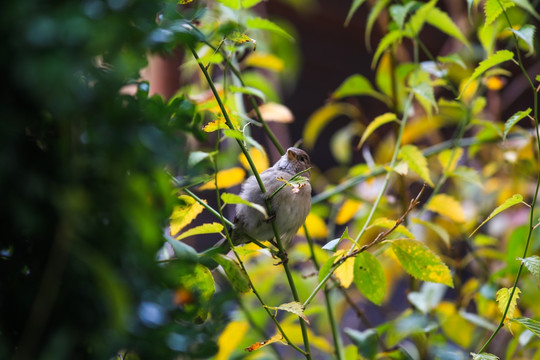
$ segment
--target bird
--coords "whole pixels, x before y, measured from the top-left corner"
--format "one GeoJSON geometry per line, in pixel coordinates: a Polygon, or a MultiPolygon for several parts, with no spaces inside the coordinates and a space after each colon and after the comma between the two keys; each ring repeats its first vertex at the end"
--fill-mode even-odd
{"type": "MultiPolygon", "coordinates": [[[[266,207],[265,201],[271,197],[269,203],[271,212],[268,217],[252,207],[244,204],[237,204],[232,230],[230,234],[233,245],[245,244],[255,239],[259,241],[272,241],[274,234],[272,223],[274,220],[284,248],[288,247],[298,230],[304,223],[309,213],[311,206],[311,197],[310,172],[311,162],[309,156],[305,151],[295,147],[290,147],[273,166],[259,174],[266,191],[263,195],[255,176],[251,176],[242,184],[239,196],[246,201],[266,207]],[[304,172],[294,180],[290,180],[300,172],[304,172]]],[[[225,253],[229,251],[230,247],[227,239],[223,239],[206,254],[212,254],[216,252],[225,253]]]]}

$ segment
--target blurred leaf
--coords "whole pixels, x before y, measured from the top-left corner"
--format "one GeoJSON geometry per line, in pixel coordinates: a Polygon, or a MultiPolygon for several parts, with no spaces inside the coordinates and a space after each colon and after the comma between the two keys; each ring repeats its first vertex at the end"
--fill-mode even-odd
{"type": "Polygon", "coordinates": [[[518,299],[521,291],[517,286],[511,300],[510,295],[512,291],[512,288],[502,288],[497,291],[496,295],[496,299],[499,310],[502,315],[505,310],[509,303],[510,303],[508,310],[505,317],[505,320],[513,318],[518,299]]]}
{"type": "Polygon", "coordinates": [[[447,149],[438,154],[438,159],[441,166],[446,174],[453,172],[456,169],[457,165],[463,154],[463,148],[457,148],[455,149],[447,149]],[[450,162],[451,158],[453,160],[450,162]]]}
{"type": "Polygon", "coordinates": [[[357,148],[361,148],[363,144],[372,133],[381,126],[390,122],[394,121],[398,121],[397,116],[393,113],[386,113],[376,117],[373,121],[370,122],[363,133],[357,148]]]}
{"type": "Polygon", "coordinates": [[[363,251],[356,256],[353,267],[353,279],[355,284],[361,293],[369,300],[377,305],[381,305],[385,295],[386,289],[386,281],[383,269],[376,257],[367,251],[363,251]]]}
{"type": "Polygon", "coordinates": [[[360,116],[359,110],[353,105],[345,103],[330,103],[316,110],[308,119],[304,128],[303,136],[304,144],[307,149],[311,149],[314,147],[316,140],[324,127],[333,119],[338,116],[344,115],[354,119],[360,116]]]}
{"type": "Polygon", "coordinates": [[[344,250],[338,250],[335,255],[325,261],[321,267],[320,267],[318,275],[318,281],[320,282],[327,276],[335,262],[344,254],[344,250]]]}
{"type": "Polygon", "coordinates": [[[452,37],[458,40],[464,44],[468,47],[470,47],[469,43],[459,28],[454,22],[449,15],[445,12],[434,6],[429,12],[426,18],[426,22],[443,32],[452,37]]]}
{"type": "Polygon", "coordinates": [[[310,325],[309,319],[305,316],[304,312],[305,308],[304,305],[298,302],[294,301],[294,302],[285,303],[280,305],[276,307],[268,306],[265,305],[265,307],[270,309],[277,310],[283,310],[294,314],[300,317],[309,325],[310,325]]]}
{"type": "Polygon", "coordinates": [[[257,44],[256,40],[253,39],[246,35],[246,34],[238,32],[233,32],[227,35],[227,39],[228,39],[234,42],[241,44],[248,42],[254,43],[253,44],[253,51],[257,50],[256,49],[257,44]]]}
{"type": "Polygon", "coordinates": [[[522,119],[526,117],[531,113],[532,109],[528,108],[527,110],[517,112],[508,119],[505,123],[505,127],[503,136],[503,140],[505,140],[508,134],[512,127],[522,119]]]}
{"type": "Polygon", "coordinates": [[[253,53],[248,56],[244,61],[245,66],[249,66],[267,69],[272,71],[279,72],[283,71],[285,67],[285,64],[283,60],[275,55],[268,53],[264,53],[256,52],[258,53],[253,53]]]}
{"type": "Polygon", "coordinates": [[[405,270],[411,275],[421,280],[444,284],[453,288],[453,280],[449,269],[441,260],[438,255],[434,253],[424,244],[416,240],[402,239],[385,241],[390,244],[394,253],[405,270]]]}
{"type": "Polygon", "coordinates": [[[325,244],[322,248],[323,249],[335,252],[339,244],[343,239],[347,239],[351,240],[351,239],[348,233],[348,228],[345,228],[344,232],[343,233],[340,238],[334,239],[325,244]]]}
{"type": "Polygon", "coordinates": [[[223,331],[219,337],[218,342],[219,351],[215,359],[218,360],[228,360],[235,351],[238,350],[238,347],[249,329],[249,325],[247,321],[233,321],[228,323],[223,331]]]}
{"type": "Polygon", "coordinates": [[[429,282],[425,282],[421,284],[420,291],[411,292],[407,294],[407,299],[419,310],[424,314],[428,314],[432,310],[438,306],[446,293],[447,287],[442,284],[438,284],[429,282]]]}
{"type": "Polygon", "coordinates": [[[490,353],[485,353],[485,352],[478,354],[471,352],[472,360],[499,360],[499,357],[490,353]]]}
{"type": "Polygon", "coordinates": [[[345,26],[349,26],[348,25],[352,17],[357,10],[365,1],[366,0],[353,0],[345,21],[345,26]]]}
{"type": "Polygon", "coordinates": [[[216,0],[220,3],[232,9],[236,10],[240,9],[241,5],[241,0],[216,0]]]}
{"type": "Polygon", "coordinates": [[[223,229],[223,225],[220,223],[213,222],[215,223],[207,223],[190,229],[182,233],[178,234],[175,238],[178,240],[180,240],[190,236],[197,235],[215,233],[220,233],[223,229]]]}
{"type": "Polygon", "coordinates": [[[266,121],[284,123],[290,123],[294,121],[294,117],[292,113],[289,108],[281,104],[269,102],[258,107],[262,117],[266,121]]]}
{"type": "Polygon", "coordinates": [[[432,222],[425,221],[417,218],[412,218],[412,222],[420,224],[426,227],[436,233],[443,241],[447,247],[450,247],[450,236],[446,230],[442,227],[432,222]]]}
{"type": "MultiPolygon", "coordinates": [[[[326,238],[328,233],[328,229],[324,221],[321,217],[317,215],[310,211],[306,219],[305,224],[308,229],[310,236],[314,238],[326,238]]],[[[298,232],[298,235],[305,237],[304,229],[301,227],[298,232]]]]}
{"type": "MultiPolygon", "coordinates": [[[[353,343],[357,346],[359,354],[368,359],[374,359],[378,351],[378,335],[376,329],[368,329],[364,331],[360,331],[353,329],[349,328],[345,328],[344,331],[349,337],[353,343]]],[[[356,360],[357,356],[353,359],[356,360]]]]}
{"type": "Polygon", "coordinates": [[[459,166],[461,167],[458,167],[449,174],[449,176],[457,178],[475,185],[481,188],[483,188],[483,184],[481,179],[480,176],[476,170],[468,167],[463,166],[459,166]]]}
{"type": "Polygon", "coordinates": [[[515,318],[511,318],[510,321],[521,324],[522,325],[526,328],[532,332],[538,337],[540,337],[540,322],[536,320],[528,318],[522,317],[517,317],[515,318]]]}
{"type": "Polygon", "coordinates": [[[271,21],[263,18],[258,17],[256,18],[250,18],[246,20],[246,26],[249,28],[253,28],[257,29],[266,30],[275,33],[284,37],[294,42],[294,38],[279,26],[271,21]]]}
{"type": "Polygon", "coordinates": [[[187,195],[180,195],[178,198],[182,204],[175,206],[172,213],[170,217],[170,233],[173,237],[175,235],[186,226],[190,224],[204,209],[203,205],[199,204],[195,199],[187,195]]]}
{"type": "Polygon", "coordinates": [[[371,84],[369,80],[363,76],[359,74],[354,74],[345,79],[343,83],[332,93],[331,97],[334,99],[339,99],[350,96],[358,96],[365,95],[373,97],[384,102],[385,101],[385,97],[374,89],[371,84]]]}
{"type": "Polygon", "coordinates": [[[523,196],[519,194],[515,194],[510,198],[504,201],[504,203],[500,205],[490,213],[490,215],[476,228],[473,231],[469,236],[470,237],[481,227],[488,221],[495,216],[501,212],[517,204],[522,203],[523,199],[523,196]]]}
{"type": "Polygon", "coordinates": [[[429,170],[427,166],[427,161],[420,150],[416,146],[412,145],[405,145],[400,149],[399,154],[399,158],[403,159],[406,162],[410,169],[417,173],[418,175],[432,187],[435,187],[430,177],[429,170]]]}
{"type": "Polygon", "coordinates": [[[529,53],[528,54],[530,55],[534,53],[534,37],[536,29],[536,27],[532,25],[526,24],[527,25],[523,25],[520,29],[510,29],[517,37],[524,41],[529,49],[529,53]]]}
{"type": "MultiPolygon", "coordinates": [[[[358,348],[354,345],[350,344],[345,347],[345,352],[344,350],[345,359],[343,360],[358,360],[358,348]]],[[[344,331],[346,332],[347,327],[344,331]]]]}
{"type": "MultiPolygon", "coordinates": [[[[241,184],[245,177],[245,172],[242,168],[238,167],[234,167],[229,169],[218,171],[217,176],[217,184],[219,189],[228,188],[241,184]]],[[[214,179],[196,188],[198,191],[214,189],[216,188],[214,179]]]]}
{"type": "Polygon", "coordinates": [[[445,216],[458,223],[462,223],[465,222],[465,215],[462,208],[460,203],[451,196],[446,194],[436,194],[431,200],[426,207],[427,209],[438,213],[445,216]]]}
{"type": "Polygon", "coordinates": [[[416,313],[413,312],[409,309],[396,319],[390,323],[387,333],[387,346],[393,347],[412,334],[425,333],[431,331],[435,327],[433,323],[429,321],[427,317],[422,314],[416,313]]]}
{"type": "Polygon", "coordinates": [[[536,255],[532,255],[532,256],[526,258],[522,258],[518,257],[517,259],[520,260],[523,265],[536,277],[536,281],[540,284],[540,257],[536,255]]]}
{"type": "Polygon", "coordinates": [[[474,325],[469,322],[464,318],[460,314],[456,309],[456,305],[450,302],[442,301],[435,309],[435,314],[441,325],[443,333],[452,341],[464,348],[469,348],[475,339],[475,333],[477,330],[474,325]]]}
{"type": "MultiPolygon", "coordinates": [[[[388,229],[390,229],[395,226],[396,222],[395,220],[392,220],[385,217],[381,217],[374,220],[370,226],[377,226],[382,227],[388,229]]],[[[400,224],[395,228],[393,232],[395,233],[411,239],[414,239],[414,235],[403,225],[400,224]]]]}
{"type": "Polygon", "coordinates": [[[281,342],[283,342],[283,336],[279,333],[277,333],[269,339],[261,342],[258,342],[249,346],[250,347],[245,348],[245,351],[252,352],[270,344],[280,341],[281,342]]]}
{"type": "Polygon", "coordinates": [[[390,2],[390,0],[379,0],[372,6],[368,16],[365,33],[365,41],[367,49],[371,52],[371,45],[370,40],[371,36],[371,32],[376,21],[380,14],[386,7],[390,2]]]}
{"type": "Polygon", "coordinates": [[[183,305],[184,310],[189,318],[199,322],[204,321],[207,317],[210,301],[215,291],[215,287],[213,278],[209,269],[200,264],[194,264],[177,262],[173,264],[168,264],[168,267],[174,272],[179,289],[188,292],[195,299],[186,303],[177,305],[183,305]]]}
{"type": "Polygon", "coordinates": [[[194,262],[194,263],[198,262],[198,254],[194,248],[182,242],[169,237],[167,237],[167,240],[172,247],[174,251],[176,258],[177,258],[183,261],[190,262],[194,262]]]}
{"type": "Polygon", "coordinates": [[[353,153],[353,147],[352,143],[353,139],[360,131],[361,125],[358,123],[351,123],[346,126],[338,130],[334,133],[330,139],[330,147],[332,154],[337,161],[341,164],[350,164],[352,159],[353,153]]]}
{"type": "Polygon", "coordinates": [[[484,7],[484,11],[486,19],[486,25],[491,25],[503,12],[504,7],[504,11],[516,5],[512,0],[486,0],[484,7]]]}
{"type": "Polygon", "coordinates": [[[486,60],[481,61],[479,65],[475,69],[473,73],[466,83],[458,97],[458,100],[462,96],[465,90],[471,82],[477,78],[483,73],[490,68],[506,61],[513,59],[514,53],[508,50],[499,50],[494,54],[490,55],[486,60]]]}
{"type": "Polygon", "coordinates": [[[228,125],[227,124],[225,118],[221,117],[218,118],[210,122],[203,127],[203,131],[206,132],[213,132],[217,131],[221,129],[229,129],[228,125]]]}
{"type": "Polygon", "coordinates": [[[238,195],[229,193],[222,193],[221,196],[222,201],[226,204],[242,204],[252,208],[256,210],[262,214],[265,218],[268,218],[267,212],[264,206],[250,202],[242,198],[238,195]]]}
{"type": "Polygon", "coordinates": [[[538,20],[540,20],[540,16],[533,6],[531,4],[529,0],[513,0],[514,3],[518,6],[526,10],[538,20]]]}
{"type": "Polygon", "coordinates": [[[430,1],[422,5],[410,18],[405,28],[405,33],[407,33],[409,37],[413,38],[418,35],[419,35],[424,25],[424,24],[431,14],[438,0],[430,0],[430,1]]]}
{"type": "Polygon", "coordinates": [[[403,30],[403,27],[405,19],[408,14],[413,7],[418,4],[418,3],[414,1],[410,1],[412,2],[409,2],[404,5],[393,5],[389,7],[389,12],[391,16],[398,26],[400,30],[403,30]]]}
{"type": "MultiPolygon", "coordinates": [[[[256,147],[250,147],[248,152],[254,164],[256,169],[259,174],[268,169],[270,165],[269,160],[267,154],[263,151],[256,147]]],[[[247,170],[251,170],[251,167],[244,153],[240,153],[239,160],[244,168],[247,170]]]]}
{"type": "Polygon", "coordinates": [[[466,66],[462,58],[461,58],[459,54],[453,53],[455,54],[450,54],[446,56],[439,56],[438,55],[437,60],[443,63],[452,63],[457,65],[466,70],[466,66]]]}
{"type": "Polygon", "coordinates": [[[238,263],[229,257],[221,254],[217,254],[211,257],[215,261],[220,265],[221,265],[228,279],[229,279],[235,290],[241,293],[248,293],[251,289],[250,285],[249,280],[246,274],[238,264],[238,263]]]}
{"type": "Polygon", "coordinates": [[[393,30],[385,35],[379,42],[378,46],[373,57],[372,64],[372,68],[374,68],[383,52],[389,48],[392,45],[400,41],[403,35],[402,31],[398,30],[393,30]]]}
{"type": "Polygon", "coordinates": [[[266,100],[266,96],[263,92],[258,89],[251,87],[246,87],[248,86],[242,87],[237,87],[233,85],[229,85],[229,91],[237,93],[241,93],[254,96],[260,98],[264,103],[266,100]]]}
{"type": "Polygon", "coordinates": [[[354,199],[347,198],[340,207],[337,213],[335,221],[337,225],[342,225],[348,223],[355,215],[362,205],[362,202],[354,199]]]}

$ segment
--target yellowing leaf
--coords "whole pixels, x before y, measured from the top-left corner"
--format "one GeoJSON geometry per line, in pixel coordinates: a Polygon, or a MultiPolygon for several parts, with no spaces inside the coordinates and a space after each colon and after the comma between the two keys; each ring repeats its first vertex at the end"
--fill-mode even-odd
{"type": "Polygon", "coordinates": [[[510,319],[514,317],[514,313],[516,309],[517,301],[519,299],[519,295],[522,291],[516,287],[516,288],[511,300],[510,295],[512,291],[512,288],[502,288],[497,291],[496,295],[496,299],[499,310],[503,314],[510,301],[510,303],[505,319],[510,319]]]}
{"type": "Polygon", "coordinates": [[[416,146],[412,145],[405,145],[400,149],[399,156],[402,159],[406,162],[410,169],[417,173],[422,179],[432,187],[435,187],[430,177],[429,171],[427,165],[427,161],[420,150],[416,146]]]}
{"type": "Polygon", "coordinates": [[[461,316],[457,310],[455,304],[444,301],[439,304],[435,310],[436,315],[439,320],[443,331],[446,336],[461,347],[465,348],[469,347],[474,337],[475,329],[474,325],[461,316]]]}
{"type": "Polygon", "coordinates": [[[453,288],[453,280],[449,269],[436,254],[429,249],[426,245],[416,240],[402,239],[386,241],[391,244],[391,248],[402,266],[409,274],[421,280],[444,284],[453,288]]]}
{"type": "Polygon", "coordinates": [[[178,197],[183,204],[175,206],[172,213],[170,217],[170,231],[171,237],[175,235],[186,226],[194,219],[203,211],[204,207],[191,197],[186,195],[182,195],[178,197]]]}
{"type": "Polygon", "coordinates": [[[445,173],[450,173],[456,168],[458,163],[460,159],[463,154],[463,148],[458,148],[454,150],[449,149],[445,150],[438,154],[438,158],[439,162],[445,173]]]}
{"type": "MultiPolygon", "coordinates": [[[[219,171],[217,175],[217,180],[218,188],[227,188],[235,186],[241,184],[245,177],[245,172],[242,168],[238,167],[233,168],[219,171]]],[[[207,190],[216,188],[214,179],[197,188],[197,190],[207,190]]]]}
{"type": "Polygon", "coordinates": [[[224,118],[222,117],[221,117],[217,119],[208,123],[208,124],[203,127],[203,131],[208,132],[208,133],[217,131],[221,129],[228,129],[228,127],[224,118]]]}
{"type": "Polygon", "coordinates": [[[227,39],[228,39],[237,43],[242,44],[248,42],[252,42],[254,47],[253,48],[254,52],[256,50],[257,42],[253,39],[246,35],[246,34],[238,32],[234,32],[232,33],[227,35],[227,39]]]}
{"type": "Polygon", "coordinates": [[[523,199],[522,195],[518,194],[515,194],[510,198],[504,201],[504,203],[500,205],[494,210],[492,212],[471,234],[468,236],[470,237],[481,227],[488,221],[495,216],[501,212],[517,204],[522,203],[523,199]]]}
{"type": "Polygon", "coordinates": [[[350,221],[355,215],[362,205],[362,202],[357,200],[351,199],[347,199],[341,206],[338,211],[336,218],[336,224],[342,225],[350,221]]]}
{"type": "MultiPolygon", "coordinates": [[[[254,163],[258,173],[261,173],[269,167],[269,160],[265,152],[260,150],[254,146],[249,149],[249,154],[254,163]]],[[[251,170],[250,165],[245,155],[242,152],[239,156],[239,160],[244,168],[247,170],[251,170]]]]}
{"type": "MultiPolygon", "coordinates": [[[[294,344],[299,345],[303,345],[303,337],[302,333],[301,328],[297,323],[289,320],[289,321],[282,323],[282,330],[286,333],[288,337],[294,344]]],[[[325,337],[314,334],[308,327],[307,332],[310,343],[313,347],[318,349],[326,353],[332,353],[334,350],[332,346],[325,337]]]]}
{"type": "Polygon", "coordinates": [[[291,302],[283,304],[282,304],[276,307],[268,306],[265,305],[267,308],[275,310],[282,310],[293,313],[300,317],[309,325],[310,325],[310,323],[307,317],[305,316],[304,311],[305,309],[304,305],[298,302],[294,301],[295,302],[291,302]]]}
{"type": "MultiPolygon", "coordinates": [[[[316,238],[326,238],[328,233],[328,229],[323,219],[319,216],[313,213],[309,213],[306,219],[305,224],[311,237],[316,238]]],[[[303,227],[301,227],[298,232],[298,235],[305,237],[305,233],[303,227]]]]}
{"type": "Polygon", "coordinates": [[[355,258],[351,257],[345,260],[334,272],[334,274],[344,288],[348,288],[352,284],[354,277],[354,268],[355,258]]]}
{"type": "Polygon", "coordinates": [[[283,71],[284,67],[284,63],[282,59],[272,54],[266,53],[266,54],[258,52],[257,53],[253,52],[244,61],[246,66],[249,66],[263,68],[274,71],[279,72],[283,71]]]}
{"type": "Polygon", "coordinates": [[[427,206],[427,209],[438,213],[445,216],[458,223],[461,223],[465,222],[465,215],[462,208],[460,203],[451,196],[446,194],[436,194],[431,200],[427,206]]]}
{"type": "Polygon", "coordinates": [[[360,115],[360,111],[353,105],[346,103],[330,103],[316,110],[309,118],[304,128],[303,138],[306,149],[312,149],[315,144],[316,140],[324,126],[325,126],[334,118],[341,115],[345,115],[351,118],[358,118],[360,115]]]}
{"type": "MultiPolygon", "coordinates": [[[[394,220],[389,219],[385,217],[381,217],[374,220],[371,226],[379,226],[388,229],[392,228],[396,223],[396,221],[394,220]]],[[[394,231],[394,232],[402,235],[408,238],[413,239],[414,239],[414,235],[404,226],[402,225],[398,225],[398,226],[394,231]]]]}
{"type": "Polygon", "coordinates": [[[284,123],[290,123],[294,121],[294,117],[290,109],[285,106],[281,104],[269,102],[259,106],[259,110],[263,119],[266,121],[284,123]]]}
{"type": "Polygon", "coordinates": [[[362,147],[363,144],[367,139],[376,129],[385,124],[394,121],[398,121],[397,116],[393,113],[386,113],[376,117],[366,128],[363,134],[357,147],[358,148],[362,147]]]}
{"type": "Polygon", "coordinates": [[[262,342],[258,342],[246,348],[245,347],[245,351],[251,352],[259,349],[267,345],[283,340],[283,336],[279,333],[277,333],[269,339],[265,341],[262,342]]]}
{"type": "Polygon", "coordinates": [[[178,240],[180,240],[190,236],[204,234],[216,233],[220,233],[223,229],[223,225],[220,223],[212,222],[214,223],[207,223],[190,229],[182,233],[175,237],[178,240]]]}
{"type": "Polygon", "coordinates": [[[233,353],[238,347],[244,336],[247,332],[249,328],[249,324],[245,321],[233,321],[228,323],[224,330],[221,334],[218,339],[218,345],[219,351],[216,356],[216,360],[228,360],[233,353]]]}

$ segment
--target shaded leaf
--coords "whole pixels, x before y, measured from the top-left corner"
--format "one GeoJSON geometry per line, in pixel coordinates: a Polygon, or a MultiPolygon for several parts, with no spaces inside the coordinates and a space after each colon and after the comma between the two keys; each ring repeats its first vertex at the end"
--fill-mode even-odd
{"type": "Polygon", "coordinates": [[[524,41],[529,49],[529,50],[528,54],[532,54],[534,51],[534,37],[536,29],[534,25],[525,24],[527,25],[523,25],[520,29],[515,29],[511,28],[510,30],[519,38],[524,41]]]}
{"type": "Polygon", "coordinates": [[[294,42],[294,38],[279,26],[271,21],[263,18],[258,17],[256,18],[250,18],[246,20],[246,26],[249,28],[253,28],[257,29],[266,30],[280,35],[294,42]]]}
{"type": "Polygon", "coordinates": [[[293,313],[294,314],[300,317],[309,325],[310,325],[309,319],[305,316],[304,312],[305,308],[304,305],[298,302],[294,301],[294,302],[285,303],[280,305],[276,307],[268,306],[265,305],[265,307],[270,309],[277,310],[282,310],[293,313]]]}
{"type": "Polygon", "coordinates": [[[357,255],[354,262],[353,281],[363,295],[368,299],[377,305],[381,305],[382,301],[384,298],[386,290],[386,281],[383,269],[376,257],[367,251],[363,251],[357,255]]]}
{"type": "Polygon", "coordinates": [[[166,236],[167,241],[170,243],[177,259],[188,262],[198,262],[198,255],[195,249],[187,244],[183,242],[174,239],[168,236],[166,236]]]}
{"type": "Polygon", "coordinates": [[[412,145],[405,145],[400,149],[399,154],[399,158],[403,159],[407,164],[409,168],[415,172],[425,181],[432,187],[435,187],[430,177],[429,170],[427,166],[427,161],[420,150],[416,146],[412,145]]]}
{"type": "Polygon", "coordinates": [[[170,217],[170,233],[173,237],[175,235],[186,226],[192,222],[204,209],[203,205],[199,204],[195,199],[187,195],[180,195],[178,198],[182,204],[174,207],[172,213],[170,217]]]}
{"type": "Polygon", "coordinates": [[[232,259],[229,257],[221,254],[217,254],[211,257],[215,261],[220,265],[221,265],[228,279],[229,279],[235,290],[241,293],[248,293],[251,289],[249,280],[246,274],[234,259],[232,259]]]}
{"type": "Polygon", "coordinates": [[[229,85],[229,90],[232,92],[242,93],[247,95],[251,95],[257,97],[263,101],[264,102],[266,102],[266,95],[260,90],[253,87],[246,86],[242,87],[238,87],[233,85],[229,85]]]}
{"type": "Polygon", "coordinates": [[[373,121],[370,122],[363,133],[359,143],[357,147],[358,148],[362,147],[363,144],[372,133],[381,126],[390,122],[398,120],[396,114],[392,113],[386,113],[376,117],[373,121]]]}
{"type": "MultiPolygon", "coordinates": [[[[267,154],[256,147],[250,147],[248,152],[253,162],[258,173],[259,174],[270,167],[269,160],[267,154]]],[[[247,170],[252,170],[250,165],[246,157],[242,151],[239,156],[239,160],[243,167],[247,170]]]]}
{"type": "Polygon", "coordinates": [[[357,96],[364,95],[371,96],[385,102],[384,96],[375,90],[372,86],[369,80],[363,76],[359,74],[354,74],[345,79],[343,83],[332,93],[331,97],[334,99],[338,99],[350,96],[357,96]]]}
{"type": "Polygon", "coordinates": [[[390,244],[393,251],[403,268],[412,276],[421,280],[444,284],[453,288],[453,280],[449,269],[436,254],[429,249],[425,244],[415,240],[403,239],[387,241],[390,244]]]}
{"type": "MultiPolygon", "coordinates": [[[[374,359],[378,351],[378,335],[376,329],[368,329],[364,331],[360,331],[353,329],[349,328],[345,328],[344,331],[358,348],[358,353],[367,359],[374,359]]],[[[357,356],[353,358],[356,360],[358,358],[357,356]]]]}
{"type": "Polygon", "coordinates": [[[518,317],[510,319],[510,321],[521,324],[537,336],[540,337],[540,322],[536,320],[528,318],[522,317],[518,317]]]}
{"type": "Polygon", "coordinates": [[[178,285],[177,293],[183,296],[176,295],[175,299],[175,303],[183,306],[183,309],[189,318],[198,321],[204,321],[207,317],[210,301],[215,291],[215,286],[213,278],[209,269],[200,264],[196,264],[180,262],[166,264],[169,271],[173,274],[178,285]]]}
{"type": "Polygon", "coordinates": [[[516,287],[516,288],[511,300],[510,295],[512,291],[512,288],[502,288],[497,291],[496,295],[496,299],[498,307],[501,313],[503,313],[508,305],[508,309],[506,315],[506,319],[510,319],[513,318],[518,298],[519,300],[519,295],[522,291],[516,287]]]}
{"type": "Polygon", "coordinates": [[[460,159],[463,154],[463,148],[457,148],[455,149],[447,149],[438,154],[438,159],[441,166],[446,174],[450,173],[455,170],[460,159]]]}
{"type": "Polygon", "coordinates": [[[294,121],[294,117],[292,113],[289,108],[281,104],[270,102],[259,106],[259,110],[263,119],[266,121],[273,122],[286,123],[290,123],[294,121]]]}
{"type": "MultiPolygon", "coordinates": [[[[435,108],[437,108],[437,104],[434,93],[433,86],[427,82],[420,82],[412,87],[412,91],[414,92],[415,96],[418,101],[423,101],[428,103],[435,108]]],[[[429,108],[425,110],[431,115],[431,109],[429,108]]]]}
{"type": "Polygon", "coordinates": [[[503,136],[503,140],[505,140],[508,134],[512,127],[522,119],[526,117],[531,113],[532,109],[528,108],[527,110],[517,112],[508,119],[505,123],[504,133],[503,136]]]}
{"type": "Polygon", "coordinates": [[[197,235],[215,233],[220,233],[223,229],[223,225],[220,223],[212,222],[214,223],[207,223],[190,229],[180,234],[175,237],[177,240],[180,240],[190,236],[197,235]]]}
{"type": "Polygon", "coordinates": [[[370,42],[371,32],[374,24],[377,19],[382,11],[390,2],[390,0],[379,0],[374,3],[370,10],[367,21],[365,33],[365,41],[367,49],[371,52],[371,46],[370,42]]]}
{"type": "Polygon", "coordinates": [[[403,26],[405,21],[405,19],[409,12],[416,4],[414,1],[410,1],[412,2],[409,2],[404,5],[393,5],[389,7],[389,12],[391,16],[401,30],[403,30],[403,26]]]}
{"type": "Polygon", "coordinates": [[[466,69],[466,66],[463,60],[460,56],[460,55],[455,53],[445,56],[438,56],[436,59],[442,63],[452,63],[457,65],[463,68],[464,69],[466,69]]]}
{"type": "Polygon", "coordinates": [[[316,110],[309,118],[304,128],[303,136],[304,144],[307,149],[312,149],[318,136],[324,127],[332,120],[340,115],[344,115],[354,119],[360,117],[360,111],[353,105],[345,103],[330,103],[316,110]]]}
{"type": "MultiPolygon", "coordinates": [[[[396,221],[394,220],[389,219],[385,217],[380,217],[382,218],[378,218],[373,221],[371,226],[379,226],[388,229],[392,228],[396,223],[396,221]]],[[[394,230],[395,233],[402,235],[407,238],[414,239],[414,235],[403,225],[399,224],[394,230]]]]}
{"type": "Polygon", "coordinates": [[[428,314],[432,310],[437,307],[443,298],[446,291],[447,287],[442,284],[438,284],[430,282],[423,282],[420,288],[420,291],[410,292],[407,296],[408,300],[419,310],[424,314],[428,314]]]}
{"type": "Polygon", "coordinates": [[[341,240],[346,239],[352,240],[349,235],[348,232],[348,228],[345,228],[344,232],[343,233],[340,238],[337,238],[330,241],[321,248],[323,249],[335,252],[337,248],[337,247],[341,241],[341,240]]]}
{"type": "Polygon", "coordinates": [[[538,20],[540,20],[540,16],[533,6],[531,4],[529,0],[513,0],[514,3],[518,6],[526,10],[538,20]]]}
{"type": "Polygon", "coordinates": [[[451,196],[446,194],[436,194],[427,205],[427,209],[438,213],[447,217],[456,222],[461,223],[465,222],[465,215],[462,208],[460,203],[451,196]]]}
{"type": "MultiPolygon", "coordinates": [[[[217,184],[219,189],[232,187],[241,184],[245,177],[245,172],[242,168],[238,167],[228,169],[219,171],[217,174],[217,184]]],[[[208,190],[216,188],[214,178],[212,180],[198,187],[197,190],[208,190]]]]}
{"type": "Polygon", "coordinates": [[[470,183],[476,185],[481,188],[483,187],[483,184],[481,179],[480,176],[476,170],[468,167],[462,166],[460,166],[454,170],[448,175],[470,183]]]}
{"type": "Polygon", "coordinates": [[[481,227],[488,221],[495,216],[501,212],[517,204],[522,203],[523,199],[522,195],[518,194],[516,194],[504,201],[504,203],[500,205],[495,209],[490,214],[469,236],[470,237],[481,227]]]}

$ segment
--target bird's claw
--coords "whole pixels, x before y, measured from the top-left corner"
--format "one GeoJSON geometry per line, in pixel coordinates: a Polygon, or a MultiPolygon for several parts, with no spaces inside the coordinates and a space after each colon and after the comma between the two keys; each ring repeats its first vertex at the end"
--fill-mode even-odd
{"type": "Polygon", "coordinates": [[[277,266],[284,264],[287,264],[289,260],[288,257],[287,253],[284,249],[283,251],[272,252],[272,257],[275,259],[279,258],[280,260],[280,261],[272,265],[277,266]]]}
{"type": "Polygon", "coordinates": [[[274,219],[275,221],[276,216],[275,213],[270,213],[270,214],[265,220],[266,223],[271,223],[274,219]]]}

